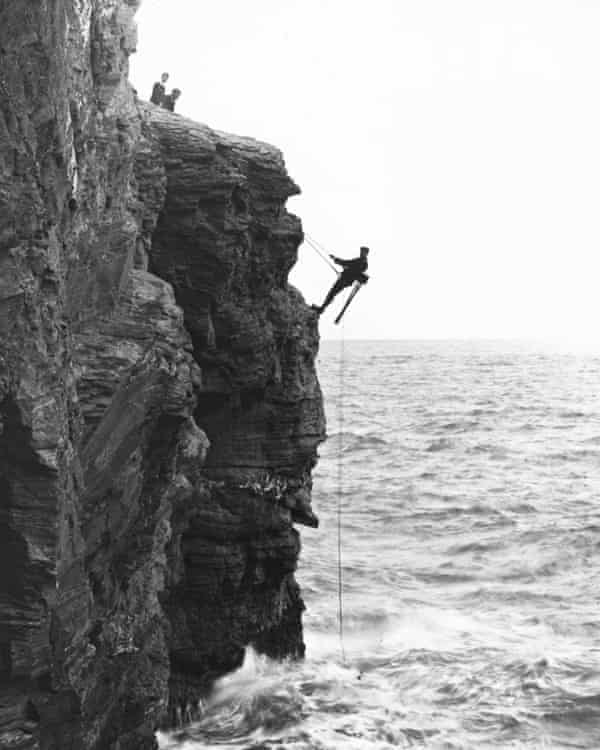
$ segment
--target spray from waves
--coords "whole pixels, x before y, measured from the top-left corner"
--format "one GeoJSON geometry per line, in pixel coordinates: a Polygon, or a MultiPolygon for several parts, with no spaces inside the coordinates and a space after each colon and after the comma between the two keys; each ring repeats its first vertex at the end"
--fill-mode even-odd
{"type": "MultiPolygon", "coordinates": [[[[567,642],[543,624],[536,625],[535,634],[516,621],[505,630],[481,614],[447,609],[442,619],[435,607],[405,600],[402,614],[351,599],[345,643],[347,661],[342,665],[337,636],[330,620],[318,618],[306,632],[309,660],[298,662],[275,662],[248,649],[241,669],[219,680],[199,712],[199,718],[182,730],[158,735],[160,750],[324,750],[389,750],[396,748],[518,747],[533,743],[542,728],[558,741],[566,726],[570,726],[571,740],[600,739],[594,724],[600,719],[599,672],[574,662],[567,642]],[[454,744],[457,735],[468,744],[454,744]],[[556,731],[548,732],[547,725],[556,726],[556,731]]],[[[573,744],[572,747],[598,747],[591,744],[573,744]]],[[[563,747],[559,742],[545,747],[563,747]]]]}
{"type": "Polygon", "coordinates": [[[311,658],[301,662],[275,662],[248,648],[241,668],[219,680],[205,703],[199,707],[199,718],[181,730],[157,734],[160,750],[214,750],[225,747],[231,750],[267,750],[284,747],[288,750],[315,750],[325,748],[344,750],[387,750],[412,747],[414,742],[438,731],[418,728],[410,722],[392,674],[386,679],[386,665],[402,665],[403,658],[389,658],[398,650],[399,640],[422,646],[422,630],[407,617],[402,625],[381,609],[377,613],[368,608],[350,613],[346,639],[347,661],[342,664],[337,635],[327,622],[321,622],[319,630],[307,630],[306,639],[311,658]]]}
{"type": "Polygon", "coordinates": [[[382,680],[379,671],[398,650],[401,642],[417,647],[423,645],[423,634],[437,629],[434,620],[409,617],[399,620],[383,608],[356,608],[351,599],[346,640],[347,663],[342,662],[334,623],[326,617],[305,632],[310,660],[275,662],[247,647],[243,664],[238,670],[218,680],[208,698],[198,709],[198,718],[183,729],[157,734],[160,750],[195,750],[227,747],[234,750],[282,747],[303,750],[327,747],[344,749],[409,747],[416,729],[406,725],[402,702],[392,681],[382,680]],[[366,708],[359,714],[355,711],[359,704],[366,708]]]}
{"type": "Polygon", "coordinates": [[[356,679],[358,673],[333,661],[309,666],[306,662],[274,661],[247,647],[243,664],[238,670],[217,681],[210,696],[198,709],[199,718],[183,729],[171,732],[159,732],[157,737],[161,750],[193,750],[217,748],[270,748],[285,740],[287,747],[309,748],[313,746],[306,728],[307,721],[312,714],[324,710],[345,715],[350,709],[345,688],[349,680],[356,679]]]}
{"type": "Polygon", "coordinates": [[[258,742],[265,738],[265,734],[283,729],[288,724],[292,724],[303,718],[302,702],[293,687],[293,681],[283,682],[283,673],[291,666],[284,662],[279,664],[259,655],[249,647],[246,651],[243,664],[239,669],[216,682],[210,695],[198,708],[199,718],[184,729],[168,733],[158,733],[159,748],[184,748],[217,747],[225,744],[229,747],[238,747],[237,741],[243,740],[245,745],[250,738],[258,742]]]}

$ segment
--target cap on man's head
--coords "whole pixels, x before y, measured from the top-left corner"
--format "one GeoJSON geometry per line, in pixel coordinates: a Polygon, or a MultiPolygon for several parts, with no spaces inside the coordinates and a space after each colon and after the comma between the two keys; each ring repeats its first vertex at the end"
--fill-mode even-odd
{"type": "Polygon", "coordinates": [[[361,252],[364,252],[369,253],[369,248],[366,246],[361,246],[360,249],[361,252]]]}
{"type": "Polygon", "coordinates": [[[169,77],[169,73],[165,72],[164,71],[161,75],[161,79],[163,80],[167,80],[169,77]]]}

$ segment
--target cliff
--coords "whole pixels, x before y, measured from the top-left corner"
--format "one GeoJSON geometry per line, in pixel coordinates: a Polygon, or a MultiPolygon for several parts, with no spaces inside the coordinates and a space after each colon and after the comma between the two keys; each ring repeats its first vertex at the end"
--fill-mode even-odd
{"type": "Polygon", "coordinates": [[[58,750],[153,748],[155,729],[204,692],[216,676],[238,665],[248,643],[273,656],[302,655],[301,596],[294,577],[300,542],[294,523],[317,524],[310,505],[311,471],[324,430],[321,396],[313,364],[319,342],[315,317],[287,281],[302,235],[300,221],[285,210],[286,199],[299,190],[287,175],[279,150],[253,140],[226,135],[137,101],[127,81],[127,57],[135,48],[134,0],[49,0],[43,3],[4,0],[0,16],[0,747],[58,750]]]}

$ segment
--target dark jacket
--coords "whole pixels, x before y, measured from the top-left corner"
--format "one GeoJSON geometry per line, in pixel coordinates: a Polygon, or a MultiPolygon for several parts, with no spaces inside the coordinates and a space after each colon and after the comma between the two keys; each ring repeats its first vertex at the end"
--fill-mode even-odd
{"type": "Polygon", "coordinates": [[[150,100],[153,104],[157,105],[161,105],[165,97],[165,87],[161,82],[156,82],[153,87],[152,94],[150,100]]]}
{"type": "Polygon", "coordinates": [[[169,111],[174,112],[175,104],[175,100],[170,93],[169,95],[164,96],[162,102],[161,106],[169,111]]]}
{"type": "Polygon", "coordinates": [[[368,267],[367,259],[360,257],[349,260],[347,260],[332,256],[334,262],[343,267],[342,276],[343,280],[362,280],[368,267]]]}

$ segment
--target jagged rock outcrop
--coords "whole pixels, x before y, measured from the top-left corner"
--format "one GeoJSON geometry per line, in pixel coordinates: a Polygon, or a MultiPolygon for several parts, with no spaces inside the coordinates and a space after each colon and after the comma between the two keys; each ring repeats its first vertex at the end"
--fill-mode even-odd
{"type": "Polygon", "coordinates": [[[167,180],[166,200],[149,248],[149,269],[171,282],[192,338],[194,357],[203,372],[193,417],[206,433],[211,445],[202,476],[209,480],[196,485],[204,495],[175,513],[169,584],[165,607],[171,620],[172,694],[182,701],[190,684],[204,684],[208,675],[240,664],[243,643],[253,642],[272,655],[303,653],[300,620],[302,605],[293,575],[300,544],[291,522],[316,523],[310,507],[310,472],[323,429],[320,392],[313,366],[317,343],[315,317],[286,281],[302,237],[300,221],[285,211],[285,200],[299,190],[285,172],[280,152],[256,141],[228,136],[155,108],[147,108],[146,127],[153,139],[151,153],[144,151],[140,172],[148,176],[148,163],[163,165],[167,180]]]}
{"type": "Polygon", "coordinates": [[[227,135],[137,102],[127,81],[127,59],[134,46],[135,0],[49,0],[43,3],[4,0],[0,12],[0,747],[63,750],[153,748],[155,727],[206,689],[213,677],[239,664],[246,643],[275,656],[302,654],[301,600],[294,576],[300,541],[292,523],[317,523],[310,507],[310,472],[324,429],[320,393],[314,370],[317,339],[316,319],[286,280],[302,236],[300,222],[285,211],[285,200],[297,191],[276,148],[227,135]]]}

